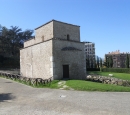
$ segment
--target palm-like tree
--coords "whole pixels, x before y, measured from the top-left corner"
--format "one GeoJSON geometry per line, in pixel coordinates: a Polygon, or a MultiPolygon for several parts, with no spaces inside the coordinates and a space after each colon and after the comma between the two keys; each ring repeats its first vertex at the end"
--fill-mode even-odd
{"type": "Polygon", "coordinates": [[[22,31],[22,29],[16,26],[11,26],[11,29],[8,29],[5,27],[0,26],[0,38],[3,48],[2,46],[3,51],[9,54],[16,55],[18,54],[19,56],[19,49],[23,47],[23,42],[28,39],[32,36],[33,32],[32,30],[28,30],[22,31]]]}

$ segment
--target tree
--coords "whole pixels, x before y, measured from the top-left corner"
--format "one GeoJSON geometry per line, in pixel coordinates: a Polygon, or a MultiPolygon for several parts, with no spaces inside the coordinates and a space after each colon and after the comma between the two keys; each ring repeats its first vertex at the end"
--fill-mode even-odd
{"type": "Polygon", "coordinates": [[[100,66],[102,69],[102,58],[100,58],[100,66]]]}
{"type": "Polygon", "coordinates": [[[0,63],[3,64],[4,58],[1,54],[0,57],[0,63]]]}
{"type": "Polygon", "coordinates": [[[5,27],[0,26],[0,39],[3,45],[2,46],[3,52],[5,52],[12,55],[16,55],[18,54],[19,56],[19,49],[23,47],[23,42],[28,39],[32,36],[33,32],[32,30],[28,30],[22,31],[22,29],[16,26],[11,26],[11,29],[9,29],[5,27]]]}
{"type": "Polygon", "coordinates": [[[129,55],[127,53],[126,58],[126,68],[129,68],[129,55]]]}
{"type": "Polygon", "coordinates": [[[99,68],[99,57],[97,55],[97,68],[99,68]]]}
{"type": "Polygon", "coordinates": [[[10,42],[8,38],[9,38],[9,33],[7,28],[6,27],[2,27],[2,25],[0,31],[0,35],[1,49],[3,53],[4,53],[8,52],[8,50],[9,48],[10,49],[9,45],[10,42]],[[6,47],[9,47],[7,50],[7,48],[6,47]]]}
{"type": "Polygon", "coordinates": [[[97,69],[97,56],[95,56],[93,64],[95,69],[96,67],[97,69]]]}
{"type": "Polygon", "coordinates": [[[105,57],[105,61],[104,59],[103,66],[104,66],[108,68],[110,67],[110,57],[106,56],[105,57]]]}
{"type": "Polygon", "coordinates": [[[2,34],[2,26],[0,24],[0,37],[2,34]]]}
{"type": "Polygon", "coordinates": [[[86,58],[86,68],[90,68],[90,63],[88,58],[86,58]]]}
{"type": "Polygon", "coordinates": [[[90,63],[90,68],[93,68],[93,58],[92,57],[89,59],[90,63]]]}
{"type": "Polygon", "coordinates": [[[111,55],[111,69],[113,66],[113,59],[111,55]]]}
{"type": "Polygon", "coordinates": [[[112,68],[113,66],[113,60],[112,56],[109,56],[109,67],[112,68]]]}
{"type": "Polygon", "coordinates": [[[109,69],[109,57],[106,57],[106,64],[109,69]]]}
{"type": "Polygon", "coordinates": [[[107,57],[105,55],[105,58],[103,62],[103,66],[107,67],[107,57]]]}
{"type": "MultiPolygon", "coordinates": [[[[9,29],[5,27],[0,25],[0,55],[1,53],[0,58],[0,64],[1,62],[2,66],[5,64],[2,64],[6,61],[7,62],[12,62],[12,63],[17,62],[17,66],[19,66],[19,62],[20,54],[19,49],[23,47],[23,42],[26,40],[30,39],[32,37],[33,31],[28,29],[29,30],[22,31],[22,29],[16,26],[11,26],[11,28],[9,29]],[[4,57],[5,55],[9,57],[4,57]],[[12,61],[13,60],[15,61],[12,61]]],[[[10,65],[9,63],[7,64],[10,65]]]]}

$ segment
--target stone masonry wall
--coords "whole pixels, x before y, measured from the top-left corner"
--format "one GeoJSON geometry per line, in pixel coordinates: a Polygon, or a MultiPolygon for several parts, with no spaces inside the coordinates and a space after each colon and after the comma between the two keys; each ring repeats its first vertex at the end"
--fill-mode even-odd
{"type": "Polygon", "coordinates": [[[69,73],[70,79],[85,79],[86,73],[85,55],[84,48],[84,43],[80,43],[80,27],[75,25],[65,23],[54,20],[51,21],[35,29],[35,39],[33,39],[29,40],[24,43],[24,49],[20,50],[20,62],[21,74],[24,76],[34,78],[41,78],[46,79],[52,77],[54,78],[52,79],[62,79],[63,77],[63,65],[69,64],[69,73]],[[73,47],[80,50],[71,50],[61,51],[63,50],[61,49],[66,47],[73,47]],[[69,39],[67,42],[67,35],[69,35],[69,39]]]}
{"type": "Polygon", "coordinates": [[[79,41],[80,41],[80,27],[79,26],[75,26],[70,24],[67,24],[56,21],[54,21],[53,24],[54,28],[53,33],[54,31],[54,37],[63,39],[67,39],[67,34],[69,34],[70,38],[70,40],[79,41]]]}
{"type": "Polygon", "coordinates": [[[20,50],[20,71],[23,76],[33,78],[41,78],[45,79],[49,78],[53,76],[52,61],[52,40],[45,42],[35,45],[29,47],[24,49],[20,50]]]}
{"type": "Polygon", "coordinates": [[[63,65],[69,65],[69,73],[70,79],[85,79],[86,77],[86,70],[85,57],[84,48],[84,44],[79,42],[74,42],[62,40],[53,40],[53,54],[54,58],[53,61],[54,75],[54,79],[62,79],[63,77],[63,65]],[[66,51],[62,51],[61,49],[65,47],[74,47],[83,51],[70,50],[66,51]]]}
{"type": "Polygon", "coordinates": [[[67,35],[69,35],[70,40],[76,41],[80,41],[80,27],[78,26],[73,25],[64,23],[57,21],[54,20],[40,27],[35,30],[35,39],[33,39],[29,40],[24,43],[24,47],[27,47],[41,42],[54,38],[66,39],[67,41],[67,35]]]}
{"type": "Polygon", "coordinates": [[[24,48],[35,44],[35,39],[30,39],[32,40],[25,41],[24,44],[24,48]]]}
{"type": "Polygon", "coordinates": [[[36,37],[35,35],[36,41],[35,43],[37,43],[48,40],[52,38],[53,38],[53,21],[35,30],[35,33],[36,37]]]}

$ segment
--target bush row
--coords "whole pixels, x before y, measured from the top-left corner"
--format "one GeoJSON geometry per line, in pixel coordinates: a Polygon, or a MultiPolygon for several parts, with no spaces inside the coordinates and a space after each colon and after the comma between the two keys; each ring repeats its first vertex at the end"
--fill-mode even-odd
{"type": "Polygon", "coordinates": [[[100,68],[87,68],[87,71],[100,71],[100,68]]]}
{"type": "Polygon", "coordinates": [[[101,68],[101,71],[104,72],[111,72],[124,73],[130,73],[130,68],[101,68]]]}

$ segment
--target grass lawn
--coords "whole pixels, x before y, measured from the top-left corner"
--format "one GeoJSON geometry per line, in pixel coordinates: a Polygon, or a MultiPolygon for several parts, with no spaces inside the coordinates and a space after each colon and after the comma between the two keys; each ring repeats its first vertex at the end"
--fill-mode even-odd
{"type": "Polygon", "coordinates": [[[111,72],[107,72],[93,71],[88,71],[88,74],[94,74],[98,75],[107,76],[110,74],[113,74],[113,77],[125,80],[130,80],[130,74],[126,73],[117,73],[111,72]]]}
{"type": "Polygon", "coordinates": [[[58,86],[58,82],[61,80],[54,80],[51,82],[47,84],[43,85],[44,84],[39,84],[36,86],[37,85],[32,85],[28,83],[17,80],[14,81],[27,85],[37,88],[56,88],[54,89],[59,88],[58,86]]]}
{"type": "Polygon", "coordinates": [[[66,86],[67,85],[76,90],[89,91],[103,91],[118,92],[130,92],[130,87],[116,86],[117,85],[104,84],[95,82],[80,80],[69,80],[66,82],[66,86]]]}
{"type": "MultiPolygon", "coordinates": [[[[65,85],[66,85],[75,90],[88,91],[100,91],[105,92],[105,91],[109,92],[107,91],[112,92],[130,92],[130,87],[117,86],[115,85],[105,84],[94,82],[82,80],[67,80],[65,85]]],[[[62,87],[58,87],[58,82],[60,82],[60,80],[54,80],[49,84],[43,85],[39,84],[38,86],[35,86],[29,85],[36,88],[51,88],[58,89],[62,87]]],[[[24,83],[24,84],[28,85],[25,83],[24,83]]]]}
{"type": "MultiPolygon", "coordinates": [[[[63,85],[66,85],[71,88],[75,90],[88,91],[98,91],[107,92],[105,91],[109,92],[107,91],[112,92],[130,92],[130,87],[117,86],[115,85],[105,84],[94,82],[82,80],[67,80],[65,84],[63,85]]],[[[54,80],[50,83],[45,85],[38,84],[40,85],[34,86],[29,84],[25,82],[22,82],[18,80],[16,80],[16,82],[20,82],[20,83],[28,85],[33,87],[40,88],[53,88],[58,89],[62,87],[58,87],[58,82],[61,80],[54,80]]]]}
{"type": "MultiPolygon", "coordinates": [[[[109,92],[107,91],[112,92],[130,92],[130,87],[117,86],[115,85],[105,84],[94,82],[82,80],[67,80],[65,85],[66,85],[75,90],[86,91],[96,91],[107,92],[105,91],[109,92]]],[[[58,82],[60,82],[60,80],[53,80],[51,83],[44,85],[39,84],[38,86],[35,86],[29,85],[36,88],[51,88],[58,89],[62,87],[58,87],[58,82]]],[[[19,82],[27,85],[28,85],[28,84],[24,82],[19,82]]]]}

